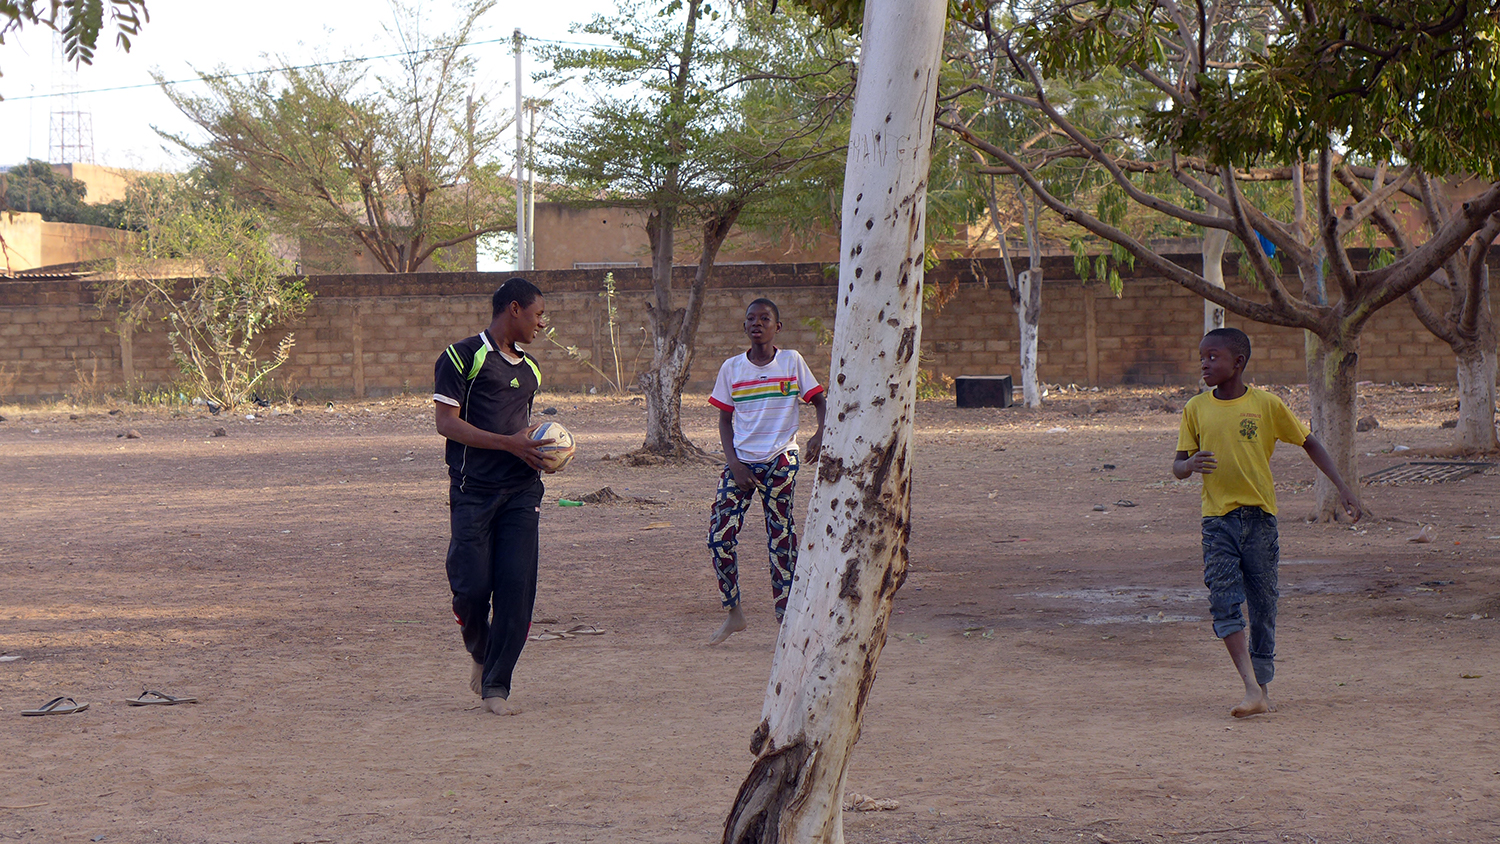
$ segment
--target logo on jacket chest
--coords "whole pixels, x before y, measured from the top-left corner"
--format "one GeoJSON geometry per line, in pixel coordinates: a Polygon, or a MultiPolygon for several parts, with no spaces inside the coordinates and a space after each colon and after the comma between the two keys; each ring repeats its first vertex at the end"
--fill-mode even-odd
{"type": "Polygon", "coordinates": [[[1243,418],[1240,424],[1240,435],[1247,440],[1252,441],[1256,440],[1258,431],[1257,421],[1252,418],[1243,418]]]}

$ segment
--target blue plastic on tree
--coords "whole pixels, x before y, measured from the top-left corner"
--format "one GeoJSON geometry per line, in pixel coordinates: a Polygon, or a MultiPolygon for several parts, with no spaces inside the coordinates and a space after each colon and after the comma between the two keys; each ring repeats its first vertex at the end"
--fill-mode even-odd
{"type": "Polygon", "coordinates": [[[1260,246],[1261,250],[1266,257],[1274,257],[1276,253],[1276,248],[1274,244],[1262,234],[1258,230],[1255,233],[1260,246]]]}

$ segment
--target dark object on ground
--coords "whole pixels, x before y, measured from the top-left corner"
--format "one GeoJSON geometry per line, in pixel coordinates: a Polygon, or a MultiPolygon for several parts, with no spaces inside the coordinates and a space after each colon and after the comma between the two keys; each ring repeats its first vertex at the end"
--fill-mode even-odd
{"type": "Polygon", "coordinates": [[[581,501],[591,504],[607,504],[622,503],[625,499],[613,491],[612,488],[606,486],[592,493],[579,497],[581,501]]]}
{"type": "Polygon", "coordinates": [[[217,427],[211,432],[210,437],[226,437],[227,433],[226,429],[222,427],[217,427]]]}
{"type": "Polygon", "coordinates": [[[139,697],[124,701],[131,706],[138,706],[157,705],[168,706],[189,703],[198,703],[198,698],[190,696],[175,696],[154,690],[144,690],[139,697]]]}
{"type": "Polygon", "coordinates": [[[1440,429],[1455,429],[1459,421],[1455,419],[1453,420],[1445,420],[1440,425],[1440,429]]]}
{"type": "Polygon", "coordinates": [[[954,379],[957,408],[993,407],[1005,408],[1012,406],[1014,389],[1011,375],[1001,376],[959,376],[954,379]]]}
{"type": "Polygon", "coordinates": [[[119,409],[113,409],[108,412],[108,415],[112,416],[116,416],[121,414],[123,412],[119,409]]]}
{"type": "Polygon", "coordinates": [[[545,415],[556,415],[560,411],[555,407],[547,407],[541,412],[545,415]]]}
{"type": "Polygon", "coordinates": [[[143,437],[140,432],[134,429],[131,429],[124,434],[124,438],[131,439],[139,439],[143,437]]]}
{"type": "Polygon", "coordinates": [[[1357,432],[1367,432],[1379,428],[1380,424],[1374,415],[1367,415],[1357,420],[1356,429],[1357,432]]]}
{"type": "Polygon", "coordinates": [[[1415,461],[1394,466],[1364,476],[1361,480],[1368,484],[1433,483],[1437,483],[1456,480],[1485,471],[1496,464],[1488,462],[1433,461],[1415,461]]]}
{"type": "Polygon", "coordinates": [[[1179,409],[1175,404],[1165,398],[1158,397],[1151,399],[1148,403],[1148,408],[1152,410],[1156,410],[1168,413],[1177,413],[1179,409]]]}
{"type": "Polygon", "coordinates": [[[36,709],[28,710],[22,710],[21,715],[26,716],[37,716],[74,714],[88,709],[89,703],[78,704],[73,698],[61,696],[49,701],[36,709]]]}

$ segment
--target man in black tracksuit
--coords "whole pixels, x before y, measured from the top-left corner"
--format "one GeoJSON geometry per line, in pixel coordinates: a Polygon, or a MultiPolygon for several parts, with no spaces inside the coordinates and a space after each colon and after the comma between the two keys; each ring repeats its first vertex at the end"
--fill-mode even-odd
{"type": "Polygon", "coordinates": [[[494,294],[492,324],[479,334],[447,347],[436,362],[434,395],[437,431],[446,438],[446,462],[449,467],[451,539],[446,562],[454,612],[473,663],[470,686],[483,700],[486,712],[514,715],[520,709],[509,702],[513,670],[525,644],[535,600],[539,549],[539,508],[544,488],[539,475],[546,440],[531,440],[530,410],[541,379],[538,366],[516,344],[531,343],[545,325],[541,290],[523,278],[511,278],[494,294]]]}

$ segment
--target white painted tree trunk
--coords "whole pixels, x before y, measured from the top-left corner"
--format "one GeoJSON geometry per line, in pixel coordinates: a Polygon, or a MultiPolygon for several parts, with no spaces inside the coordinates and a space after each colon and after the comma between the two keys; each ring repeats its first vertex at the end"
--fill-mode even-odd
{"type": "Polygon", "coordinates": [[[1485,349],[1476,349],[1457,356],[1457,379],[1460,397],[1460,410],[1456,432],[1459,446],[1467,451],[1491,451],[1500,446],[1497,440],[1495,407],[1497,394],[1496,386],[1497,362],[1495,347],[1491,345],[1485,349]]]}
{"type": "Polygon", "coordinates": [[[1032,268],[1019,273],[1017,279],[1019,299],[1016,309],[1019,327],[1021,368],[1024,405],[1029,408],[1039,408],[1043,404],[1037,372],[1038,339],[1041,304],[1041,267],[1034,263],[1032,268]]]}
{"type": "MultiPolygon", "coordinates": [[[[1347,339],[1343,345],[1328,342],[1309,332],[1305,332],[1312,433],[1325,447],[1344,481],[1354,488],[1358,482],[1354,432],[1356,415],[1358,338],[1347,339]]],[[[1314,486],[1316,503],[1311,518],[1321,522],[1345,521],[1349,518],[1342,508],[1338,489],[1319,471],[1314,486]]]]}
{"type": "Polygon", "coordinates": [[[911,437],[920,328],[926,190],[946,0],[866,0],[862,52],[846,171],[840,269],[826,428],[788,611],[775,651],[761,722],[750,744],[756,759],[725,823],[726,844],[841,844],[844,776],[883,647],[894,595],[906,577],[910,505],[911,437]]]}
{"type": "MultiPolygon", "coordinates": [[[[1220,289],[1225,288],[1222,261],[1229,234],[1226,230],[1206,229],[1201,248],[1203,276],[1209,284],[1220,289]]],[[[1203,334],[1225,326],[1226,309],[1205,298],[1203,334]]]]}

